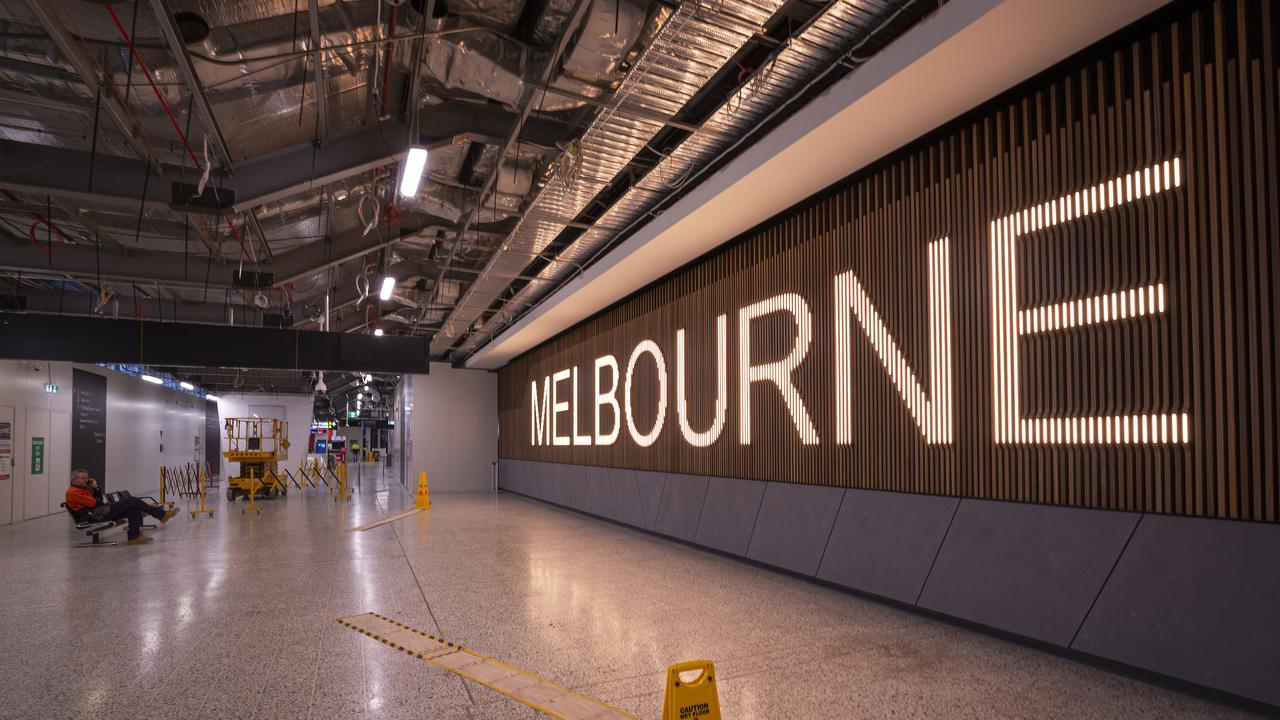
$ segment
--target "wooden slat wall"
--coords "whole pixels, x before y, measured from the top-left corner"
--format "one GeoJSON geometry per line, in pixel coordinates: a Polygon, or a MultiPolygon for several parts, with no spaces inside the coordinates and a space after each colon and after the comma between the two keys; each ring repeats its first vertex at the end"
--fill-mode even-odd
{"type": "MultiPolygon", "coordinates": [[[[1280,276],[1280,183],[1277,172],[1280,22],[1274,2],[1182,3],[974,113],[512,362],[499,377],[502,457],[1015,501],[1277,522],[1277,280],[1280,276]],[[998,445],[993,438],[992,301],[989,223],[1013,212],[1174,157],[1181,161],[1182,186],[1019,239],[1019,307],[1027,308],[1162,282],[1167,290],[1167,312],[1020,338],[1022,416],[1028,418],[1186,412],[1192,421],[1189,443],[1162,445],[998,445]],[[927,243],[950,237],[955,437],[951,444],[927,445],[856,323],[853,332],[854,437],[851,446],[835,444],[832,279],[852,268],[919,379],[929,389],[927,243]],[[533,447],[530,442],[530,381],[577,366],[579,434],[593,430],[593,360],[608,353],[616,356],[623,374],[634,345],[648,337],[662,348],[668,378],[663,432],[650,448],[636,446],[623,427],[617,444],[605,447],[533,447]],[[777,390],[762,382],[751,389],[752,444],[738,443],[738,308],[786,292],[802,294],[813,314],[814,344],[794,376],[821,442],[803,446],[777,390]],[[676,329],[687,330],[690,424],[699,431],[711,425],[716,392],[715,318],[728,315],[728,411],[723,433],[710,448],[692,448],[681,436],[676,411],[676,329]]],[[[750,356],[757,362],[780,358],[791,348],[794,330],[788,316],[776,313],[754,323],[750,356]]],[[[655,365],[647,355],[637,366],[633,402],[641,432],[653,426],[658,399],[655,365]]]]}

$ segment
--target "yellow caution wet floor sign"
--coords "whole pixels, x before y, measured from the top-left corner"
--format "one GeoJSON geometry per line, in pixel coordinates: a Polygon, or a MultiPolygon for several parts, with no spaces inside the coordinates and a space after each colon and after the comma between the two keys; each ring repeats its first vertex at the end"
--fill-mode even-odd
{"type": "Polygon", "coordinates": [[[669,666],[663,710],[663,720],[720,720],[720,714],[713,661],[708,660],[696,660],[669,666]]]}
{"type": "Polygon", "coordinates": [[[429,509],[431,506],[430,502],[426,475],[425,471],[420,473],[415,506],[419,509],[429,509]]]}

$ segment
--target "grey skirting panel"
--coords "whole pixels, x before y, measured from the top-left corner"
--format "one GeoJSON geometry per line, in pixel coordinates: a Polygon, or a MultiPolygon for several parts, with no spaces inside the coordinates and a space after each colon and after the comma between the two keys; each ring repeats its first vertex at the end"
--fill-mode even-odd
{"type": "Polygon", "coordinates": [[[857,590],[1271,705],[1280,707],[1280,575],[1280,525],[1059,507],[502,459],[499,480],[503,489],[857,590]]]}

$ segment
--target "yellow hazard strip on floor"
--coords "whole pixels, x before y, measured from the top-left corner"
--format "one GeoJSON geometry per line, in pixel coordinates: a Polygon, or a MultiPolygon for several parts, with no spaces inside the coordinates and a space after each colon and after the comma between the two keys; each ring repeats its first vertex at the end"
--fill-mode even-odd
{"type": "Polygon", "coordinates": [[[351,532],[363,531],[402,519],[416,515],[424,511],[422,509],[416,508],[407,511],[388,516],[372,522],[356,527],[350,529],[351,532]]]}
{"type": "Polygon", "coordinates": [[[636,720],[633,716],[562,686],[487,657],[453,643],[407,626],[375,613],[366,613],[339,619],[339,623],[402,652],[495,690],[551,716],[565,720],[636,720]]]}

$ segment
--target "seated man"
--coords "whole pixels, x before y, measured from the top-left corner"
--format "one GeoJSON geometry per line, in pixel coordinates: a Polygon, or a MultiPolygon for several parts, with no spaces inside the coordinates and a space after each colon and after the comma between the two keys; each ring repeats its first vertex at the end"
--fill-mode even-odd
{"type": "Polygon", "coordinates": [[[65,494],[66,504],[77,516],[85,516],[97,522],[114,520],[124,517],[128,518],[128,545],[151,543],[153,538],[141,535],[142,517],[144,513],[164,523],[180,512],[176,506],[166,512],[157,506],[153,506],[137,498],[130,497],[111,503],[101,503],[101,493],[95,479],[91,478],[85,469],[77,469],[71,474],[70,485],[65,494]]]}

